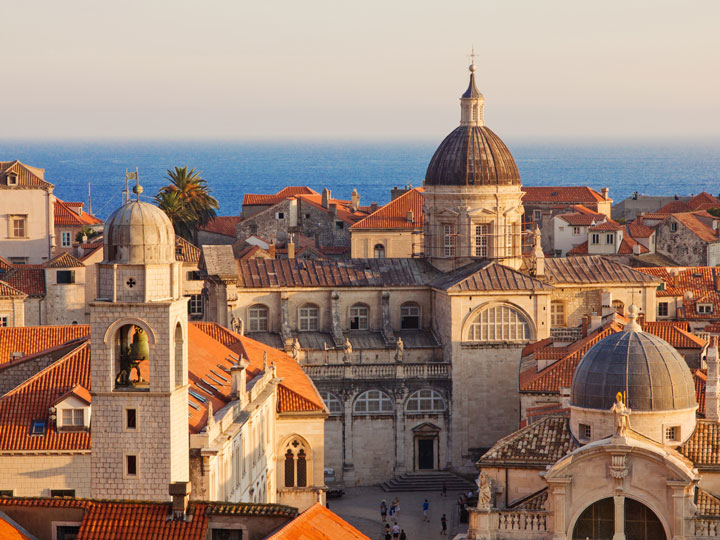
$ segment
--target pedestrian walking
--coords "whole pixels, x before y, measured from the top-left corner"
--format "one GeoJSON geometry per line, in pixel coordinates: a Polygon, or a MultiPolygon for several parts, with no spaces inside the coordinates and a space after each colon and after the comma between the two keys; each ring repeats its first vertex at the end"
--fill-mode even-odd
{"type": "Polygon", "coordinates": [[[391,531],[389,523],[386,523],[385,528],[385,537],[384,535],[385,540],[392,540],[391,535],[391,531]]]}
{"type": "Polygon", "coordinates": [[[391,518],[394,516],[396,508],[395,507],[395,500],[394,500],[390,502],[389,515],[391,518]]]}
{"type": "Polygon", "coordinates": [[[392,504],[393,504],[394,508],[394,514],[396,520],[399,515],[400,509],[400,504],[399,497],[396,496],[392,504]]]}
{"type": "Polygon", "coordinates": [[[380,506],[380,510],[382,522],[386,522],[386,518],[388,510],[387,504],[384,498],[381,502],[380,506]]]}
{"type": "Polygon", "coordinates": [[[447,496],[447,485],[446,481],[443,481],[442,486],[442,496],[447,496]]]}
{"type": "Polygon", "coordinates": [[[398,522],[395,522],[392,529],[392,535],[393,539],[398,540],[400,532],[400,528],[397,523],[398,522]]]}
{"type": "Polygon", "coordinates": [[[404,530],[405,529],[402,529],[400,535],[399,540],[407,540],[407,536],[404,530]]]}
{"type": "Polygon", "coordinates": [[[440,534],[443,535],[447,535],[447,519],[445,514],[443,514],[441,519],[441,523],[442,529],[440,534]]]}
{"type": "Polygon", "coordinates": [[[429,508],[429,502],[426,498],[422,506],[423,510],[424,520],[424,522],[429,522],[428,514],[429,508]]]}

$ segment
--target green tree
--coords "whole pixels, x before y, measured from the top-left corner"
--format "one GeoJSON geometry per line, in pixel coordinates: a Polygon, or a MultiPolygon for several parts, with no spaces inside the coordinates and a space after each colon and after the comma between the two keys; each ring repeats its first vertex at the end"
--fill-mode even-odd
{"type": "Polygon", "coordinates": [[[76,235],[75,242],[83,242],[83,236],[86,236],[88,240],[89,240],[95,237],[100,233],[91,227],[87,226],[83,226],[76,235]]]}
{"type": "Polygon", "coordinates": [[[216,199],[210,195],[211,191],[206,181],[202,178],[201,173],[185,166],[167,170],[167,178],[170,183],[159,190],[155,198],[159,206],[166,212],[173,223],[177,234],[191,241],[195,240],[198,229],[214,219],[219,205],[216,199]]]}

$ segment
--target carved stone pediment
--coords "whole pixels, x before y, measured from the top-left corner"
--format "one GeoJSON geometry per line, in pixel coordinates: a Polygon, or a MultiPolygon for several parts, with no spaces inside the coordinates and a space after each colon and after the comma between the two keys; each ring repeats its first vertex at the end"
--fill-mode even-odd
{"type": "Polygon", "coordinates": [[[420,424],[412,429],[413,433],[420,436],[434,436],[438,434],[441,430],[441,428],[431,423],[427,422],[420,424]]]}

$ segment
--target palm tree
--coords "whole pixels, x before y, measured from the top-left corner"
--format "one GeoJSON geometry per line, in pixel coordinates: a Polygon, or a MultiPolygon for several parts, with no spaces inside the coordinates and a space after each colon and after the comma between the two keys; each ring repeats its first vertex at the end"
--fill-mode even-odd
{"type": "Polygon", "coordinates": [[[214,219],[219,205],[216,199],[209,195],[211,191],[207,183],[201,176],[202,172],[192,169],[188,170],[188,166],[180,167],[175,166],[173,170],[167,170],[167,178],[171,183],[161,189],[155,199],[160,207],[167,212],[174,225],[178,234],[189,240],[193,240],[198,229],[214,219]]]}

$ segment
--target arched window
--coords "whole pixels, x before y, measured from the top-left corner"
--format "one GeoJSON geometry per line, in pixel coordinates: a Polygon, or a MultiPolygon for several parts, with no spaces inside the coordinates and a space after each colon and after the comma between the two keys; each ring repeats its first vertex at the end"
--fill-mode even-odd
{"type": "Polygon", "coordinates": [[[121,326],[115,331],[114,340],[114,350],[115,368],[114,375],[116,388],[135,389],[148,389],[150,381],[150,351],[149,338],[143,327],[133,324],[126,324],[121,326]]]}
{"type": "Polygon", "coordinates": [[[299,308],[299,331],[317,331],[319,327],[319,307],[313,304],[306,304],[299,308]]]}
{"type": "Polygon", "coordinates": [[[350,307],[350,330],[367,330],[369,326],[369,307],[364,304],[357,303],[350,307]]]}
{"type": "Polygon", "coordinates": [[[175,383],[176,387],[183,386],[185,383],[185,378],[187,371],[185,363],[184,346],[184,341],[181,323],[179,321],[176,326],[175,335],[175,356],[174,360],[175,364],[175,383]]]}
{"type": "Polygon", "coordinates": [[[312,477],[312,473],[310,465],[311,455],[311,449],[302,439],[294,437],[288,440],[284,447],[284,452],[282,453],[284,465],[282,469],[284,478],[283,486],[287,487],[307,487],[308,483],[308,477],[312,477]]]}
{"type": "Polygon", "coordinates": [[[385,258],[385,246],[379,243],[374,246],[374,258],[385,258]]]}
{"type": "Polygon", "coordinates": [[[623,301],[617,300],[613,300],[611,304],[614,311],[621,315],[624,315],[625,310],[623,301]]]}
{"type": "Polygon", "coordinates": [[[446,409],[445,401],[440,393],[432,389],[426,389],[418,390],[411,394],[407,401],[406,408],[408,412],[440,412],[446,409]]]}
{"type": "Polygon", "coordinates": [[[559,300],[552,300],[551,303],[551,327],[564,327],[566,323],[565,314],[565,306],[563,301],[559,300]]]}
{"type": "Polygon", "coordinates": [[[249,332],[264,332],[268,331],[268,320],[269,310],[265,305],[259,304],[255,304],[249,308],[248,312],[249,332]]]}
{"type": "Polygon", "coordinates": [[[331,416],[338,416],[343,414],[343,405],[339,398],[335,394],[328,392],[321,392],[321,396],[323,400],[328,408],[331,416]]]}
{"type": "Polygon", "coordinates": [[[384,392],[377,390],[368,390],[360,395],[355,402],[353,410],[355,414],[361,415],[384,414],[392,414],[394,411],[393,403],[390,397],[384,392]]]}
{"type": "Polygon", "coordinates": [[[513,341],[518,342],[531,340],[530,324],[521,312],[514,308],[506,305],[496,305],[486,308],[476,315],[469,328],[467,338],[470,341],[484,342],[489,341],[513,341]]]}
{"type": "Polygon", "coordinates": [[[407,302],[402,304],[400,309],[401,321],[401,329],[420,329],[421,313],[419,305],[413,302],[407,302]]]}

